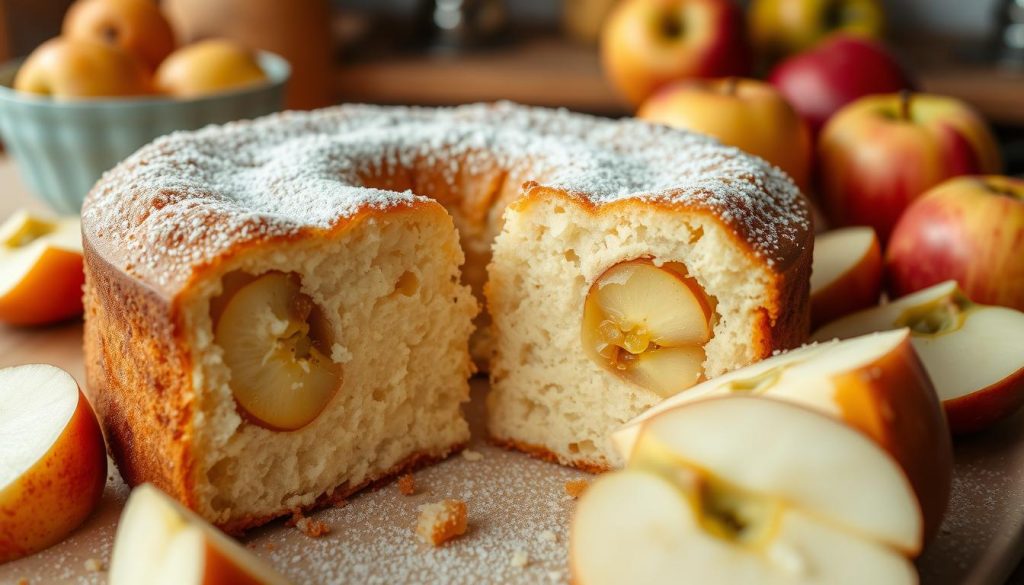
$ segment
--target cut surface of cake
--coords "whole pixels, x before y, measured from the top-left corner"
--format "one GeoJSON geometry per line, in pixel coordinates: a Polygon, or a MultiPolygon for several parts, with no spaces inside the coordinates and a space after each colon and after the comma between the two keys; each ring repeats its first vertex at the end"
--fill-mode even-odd
{"type": "Polygon", "coordinates": [[[523,448],[543,448],[564,463],[600,468],[608,464],[599,436],[674,390],[802,341],[806,332],[811,230],[805,200],[779,170],[708,139],[635,121],[618,121],[502,103],[445,109],[343,106],[315,112],[291,113],[167,136],[143,148],[102,178],[82,207],[87,289],[85,339],[88,385],[118,467],[129,484],[151,482],[221,528],[238,530],[343,498],[356,490],[458,450],[470,436],[461,412],[473,366],[496,350],[490,429],[496,438],[523,448]],[[641,331],[608,317],[635,296],[615,291],[636,281],[659,292],[640,301],[641,311],[687,309],[641,331]],[[494,238],[502,230],[505,207],[515,201],[489,270],[491,316],[477,317],[494,238]],[[593,414],[561,400],[568,393],[593,414]],[[588,304],[586,291],[601,290],[588,304]]]}

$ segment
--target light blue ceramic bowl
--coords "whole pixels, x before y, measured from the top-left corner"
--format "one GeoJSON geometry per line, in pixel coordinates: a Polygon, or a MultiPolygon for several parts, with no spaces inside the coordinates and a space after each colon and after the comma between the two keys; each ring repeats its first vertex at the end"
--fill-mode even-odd
{"type": "Polygon", "coordinates": [[[12,62],[0,68],[0,138],[15,160],[20,173],[32,191],[61,213],[78,213],[84,197],[103,173],[156,137],[178,130],[186,130],[274,113],[282,108],[285,86],[290,74],[290,67],[286,60],[272,53],[261,52],[257,58],[270,80],[265,84],[194,99],[174,99],[155,97],[61,101],[14,91],[11,86],[20,62],[12,62]]]}

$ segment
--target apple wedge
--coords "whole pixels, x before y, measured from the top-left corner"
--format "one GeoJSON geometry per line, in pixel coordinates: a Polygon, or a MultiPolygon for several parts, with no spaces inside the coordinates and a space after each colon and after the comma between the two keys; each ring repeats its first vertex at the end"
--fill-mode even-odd
{"type": "Polygon", "coordinates": [[[762,361],[707,381],[660,403],[614,432],[611,437],[613,444],[625,460],[630,456],[645,422],[680,405],[711,397],[735,395],[752,395],[793,402],[834,417],[871,437],[902,466],[919,499],[925,523],[925,541],[929,540],[939,528],[947,506],[952,482],[952,450],[949,432],[936,392],[912,345],[909,331],[902,329],[848,340],[809,345],[762,361]]]}
{"type": "Polygon", "coordinates": [[[569,562],[574,582],[583,585],[642,583],[649,585],[685,583],[782,585],[792,583],[842,585],[918,583],[910,558],[920,551],[922,520],[914,493],[898,464],[865,435],[829,417],[791,403],[757,397],[733,396],[693,402],[658,414],[645,423],[626,469],[601,476],[582,495],[571,524],[569,562]]]}
{"type": "Polygon", "coordinates": [[[150,484],[143,484],[133,490],[122,514],[116,533],[110,568],[109,585],[134,585],[144,583],[154,585],[285,585],[290,582],[240,545],[150,484]]]}
{"type": "Polygon", "coordinates": [[[106,483],[107,461],[102,435],[93,411],[74,379],[64,371],[49,365],[26,365],[0,369],[0,564],[30,554],[62,541],[88,517],[99,501],[106,483]]]}
{"type": "Polygon", "coordinates": [[[0,322],[21,326],[46,324],[74,317],[82,313],[82,290],[84,278],[79,217],[70,217],[47,221],[20,210],[0,227],[0,322]]]}
{"type": "Polygon", "coordinates": [[[812,326],[817,327],[851,313],[876,305],[882,292],[883,266],[881,248],[874,230],[869,227],[850,227],[824,233],[815,237],[811,283],[812,326]]]}
{"type": "Polygon", "coordinates": [[[711,309],[704,292],[694,280],[686,275],[685,266],[670,262],[657,267],[651,260],[642,259],[619,263],[606,270],[593,284],[585,300],[581,336],[581,341],[588,356],[611,373],[664,397],[673,395],[695,384],[703,377],[704,345],[712,336],[711,309]]]}
{"type": "Polygon", "coordinates": [[[910,329],[912,342],[934,383],[947,415],[952,432],[960,434],[980,431],[1007,417],[1024,405],[1024,313],[1012,309],[973,303],[961,292],[954,281],[948,281],[896,300],[888,304],[850,315],[818,330],[813,337],[818,340],[852,337],[869,332],[906,327],[910,329]]]}

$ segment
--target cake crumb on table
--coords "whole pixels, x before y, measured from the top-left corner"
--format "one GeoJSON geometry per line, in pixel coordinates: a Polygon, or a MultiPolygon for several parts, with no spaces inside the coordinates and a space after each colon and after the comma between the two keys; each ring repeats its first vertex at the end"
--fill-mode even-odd
{"type": "Polygon", "coordinates": [[[545,530],[538,534],[539,539],[543,542],[557,542],[557,535],[553,531],[549,530],[545,530]]]}
{"type": "Polygon", "coordinates": [[[94,558],[88,558],[84,563],[85,570],[89,572],[99,572],[104,570],[104,566],[101,560],[94,558]]]}
{"type": "Polygon", "coordinates": [[[515,551],[514,551],[510,564],[514,567],[521,568],[526,566],[529,562],[529,557],[527,553],[520,549],[515,551]]]}
{"type": "Polygon", "coordinates": [[[446,499],[441,501],[420,506],[420,512],[416,527],[416,532],[423,541],[436,547],[441,545],[448,541],[465,533],[467,529],[467,507],[465,501],[452,499],[446,499]]]}
{"type": "Polygon", "coordinates": [[[585,479],[579,479],[577,480],[570,480],[565,482],[564,487],[565,493],[575,499],[579,497],[589,485],[589,481],[585,479]]]}
{"type": "Polygon", "coordinates": [[[306,517],[301,510],[294,510],[291,519],[286,522],[286,525],[294,527],[307,536],[311,538],[318,538],[331,532],[330,527],[325,523],[321,521],[306,517]]]}
{"type": "Polygon", "coordinates": [[[462,451],[462,457],[469,461],[478,461],[483,459],[483,454],[479,452],[470,449],[466,449],[462,451]]]}
{"type": "Polygon", "coordinates": [[[416,495],[417,489],[414,477],[410,472],[401,476],[397,482],[397,486],[400,493],[406,496],[416,495]]]}

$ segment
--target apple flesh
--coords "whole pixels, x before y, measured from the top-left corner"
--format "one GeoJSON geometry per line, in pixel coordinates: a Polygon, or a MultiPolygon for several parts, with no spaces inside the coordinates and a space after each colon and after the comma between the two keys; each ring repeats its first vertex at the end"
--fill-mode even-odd
{"type": "Polygon", "coordinates": [[[106,482],[107,461],[102,434],[92,409],[73,378],[64,371],[52,366],[36,364],[0,369],[0,520],[0,563],[32,554],[63,540],[87,518],[99,502],[106,482]]]}
{"type": "Polygon", "coordinates": [[[955,99],[933,95],[903,93],[864,97],[844,107],[831,118],[820,135],[818,145],[819,194],[823,199],[829,220],[836,226],[865,225],[874,227],[882,243],[886,243],[897,221],[912,201],[934,186],[954,176],[999,172],[1002,165],[997,142],[983,119],[967,105],[955,99]]]}
{"type": "Polygon", "coordinates": [[[894,93],[914,87],[907,73],[880,42],[848,35],[837,35],[822,42],[808,51],[792,56],[775,67],[767,79],[775,86],[792,106],[808,123],[815,137],[829,118],[845,105],[867,95],[894,93]]]}
{"type": "Polygon", "coordinates": [[[660,87],[671,81],[686,78],[702,78],[746,75],[750,72],[751,58],[742,10],[731,0],[627,0],[618,4],[608,18],[601,36],[601,59],[607,78],[631,104],[638,105],[660,87]]]}
{"type": "Polygon", "coordinates": [[[935,389],[913,347],[908,330],[898,330],[846,340],[815,344],[787,352],[709,380],[658,404],[614,432],[611,437],[614,447],[626,460],[633,451],[645,423],[655,417],[682,405],[709,398],[727,396],[758,396],[795,403],[833,417],[872,438],[900,464],[915,490],[924,516],[926,541],[936,534],[947,507],[952,481],[952,450],[949,432],[935,389]]]}
{"type": "Polygon", "coordinates": [[[756,397],[736,396],[697,401],[665,411],[645,421],[627,469],[602,476],[583,493],[572,521],[569,556],[573,581],[582,585],[626,583],[747,583],[912,584],[918,581],[909,558],[921,548],[921,515],[910,485],[894,460],[863,434],[831,418],[793,404],[756,397]]]}
{"type": "Polygon", "coordinates": [[[886,266],[890,292],[895,296],[903,296],[948,280],[956,280],[969,298],[979,303],[1001,305],[1024,311],[1024,255],[1020,252],[1024,239],[1024,180],[1000,176],[974,176],[953,179],[939,185],[912,203],[896,225],[886,255],[886,266]]]}
{"type": "Polygon", "coordinates": [[[816,328],[845,315],[876,305],[882,292],[883,268],[881,247],[873,229],[869,227],[850,227],[820,234],[815,238],[811,279],[811,304],[812,326],[816,328]]]}
{"type": "Polygon", "coordinates": [[[119,522],[111,560],[109,580],[110,585],[132,585],[144,583],[159,585],[286,585],[288,581],[251,553],[150,484],[142,484],[132,491],[119,522]]]}
{"type": "Polygon", "coordinates": [[[952,431],[959,434],[980,431],[1007,417],[1024,405],[1024,313],[1012,309],[973,303],[959,290],[955,282],[949,281],[898,299],[888,304],[847,316],[817,331],[812,338],[819,340],[855,337],[869,332],[908,327],[911,333],[911,340],[934,384],[944,407],[952,431]]]}
{"type": "Polygon", "coordinates": [[[84,281],[83,262],[79,219],[74,217],[49,220],[38,218],[23,211],[15,214],[0,227],[0,322],[21,326],[53,323],[80,315],[83,311],[82,292],[84,281]]]}
{"type": "Polygon", "coordinates": [[[637,114],[639,118],[713,136],[722,142],[764,159],[782,169],[806,192],[810,187],[810,168],[812,156],[810,133],[802,119],[777,90],[769,84],[753,79],[726,78],[710,80],[685,80],[666,85],[642,104],[637,114]]]}

